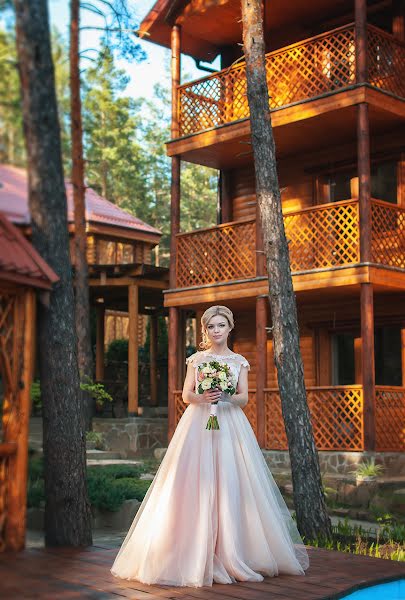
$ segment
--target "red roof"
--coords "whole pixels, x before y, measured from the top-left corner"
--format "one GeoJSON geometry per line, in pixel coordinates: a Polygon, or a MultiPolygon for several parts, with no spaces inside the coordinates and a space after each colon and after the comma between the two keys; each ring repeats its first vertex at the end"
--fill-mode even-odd
{"type": "MultiPolygon", "coordinates": [[[[0,165],[0,212],[4,213],[13,223],[30,225],[30,214],[28,204],[28,195],[27,188],[28,184],[26,170],[8,165],[0,165]]],[[[138,231],[155,236],[162,235],[160,231],[120,208],[99,195],[92,188],[86,188],[86,221],[138,231]]],[[[68,221],[72,223],[74,219],[73,204],[73,189],[71,183],[66,180],[66,187],[68,206],[68,221]]]]}
{"type": "Polygon", "coordinates": [[[7,218],[0,213],[0,279],[41,288],[50,289],[53,283],[59,280],[59,278],[38,253],[19,230],[15,226],[11,224],[7,218]]]}

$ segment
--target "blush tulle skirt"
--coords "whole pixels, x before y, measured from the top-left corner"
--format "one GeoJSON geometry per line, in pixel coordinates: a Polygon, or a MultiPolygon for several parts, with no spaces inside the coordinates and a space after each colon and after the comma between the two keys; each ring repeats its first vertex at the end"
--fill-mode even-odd
{"type": "Polygon", "coordinates": [[[148,584],[197,587],[239,581],[262,581],[264,576],[274,576],[280,574],[303,574],[308,565],[308,556],[295,524],[267,466],[252,429],[242,409],[221,401],[218,405],[219,430],[205,430],[210,411],[210,404],[189,405],[180,420],[162,462],[138,511],[111,569],[113,575],[125,579],[132,579],[148,584]]]}

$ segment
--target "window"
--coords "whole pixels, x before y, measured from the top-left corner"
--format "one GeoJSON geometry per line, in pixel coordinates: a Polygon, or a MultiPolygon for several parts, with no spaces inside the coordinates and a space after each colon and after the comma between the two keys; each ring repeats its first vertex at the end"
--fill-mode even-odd
{"type": "Polygon", "coordinates": [[[337,333],[332,335],[332,385],[351,385],[355,383],[355,369],[354,334],[350,333],[337,333]]]}
{"type": "Polygon", "coordinates": [[[375,333],[375,381],[376,385],[402,386],[402,381],[401,341],[401,330],[399,326],[377,327],[375,333]]]}

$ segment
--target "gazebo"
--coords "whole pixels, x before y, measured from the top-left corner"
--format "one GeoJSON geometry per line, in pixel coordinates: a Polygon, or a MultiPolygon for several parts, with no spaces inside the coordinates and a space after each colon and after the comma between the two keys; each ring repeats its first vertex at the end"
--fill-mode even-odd
{"type": "MultiPolygon", "coordinates": [[[[136,416],[139,411],[138,352],[140,334],[140,315],[150,315],[150,376],[151,386],[150,403],[153,407],[157,402],[156,374],[157,370],[157,317],[165,311],[163,307],[163,290],[168,287],[168,269],[152,264],[152,251],[159,242],[162,235],[160,231],[100,196],[92,188],[86,188],[86,225],[89,273],[90,301],[96,309],[96,381],[104,380],[104,355],[105,317],[106,311],[123,311],[129,315],[128,400],[128,416],[136,416]]],[[[14,224],[19,226],[26,236],[30,235],[30,215],[28,206],[27,175],[24,169],[8,165],[0,165],[0,209],[14,224]]],[[[66,180],[68,207],[68,217],[72,262],[74,267],[74,222],[72,185],[66,180]]]]}
{"type": "Polygon", "coordinates": [[[53,283],[59,279],[23,235],[4,215],[0,213],[0,348],[1,406],[0,469],[0,550],[19,550],[24,547],[25,533],[28,439],[30,404],[30,390],[34,366],[36,291],[49,292],[53,283]]]}

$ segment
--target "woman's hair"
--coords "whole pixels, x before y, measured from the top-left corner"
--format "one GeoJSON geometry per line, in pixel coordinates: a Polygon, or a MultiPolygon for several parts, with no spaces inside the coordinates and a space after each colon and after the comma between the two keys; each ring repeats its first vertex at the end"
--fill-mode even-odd
{"type": "Polygon", "coordinates": [[[220,316],[224,317],[227,321],[231,330],[234,328],[234,319],[233,314],[231,310],[225,306],[219,305],[215,305],[208,308],[203,314],[201,318],[201,322],[202,342],[198,345],[204,350],[210,348],[211,344],[209,340],[207,332],[207,328],[208,324],[212,317],[216,316],[220,316]]]}

